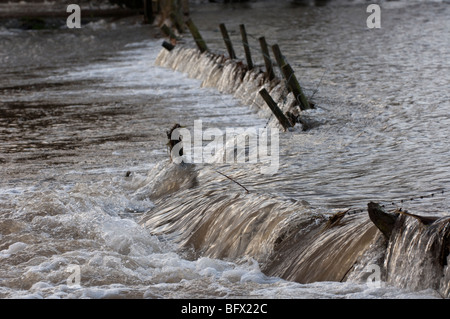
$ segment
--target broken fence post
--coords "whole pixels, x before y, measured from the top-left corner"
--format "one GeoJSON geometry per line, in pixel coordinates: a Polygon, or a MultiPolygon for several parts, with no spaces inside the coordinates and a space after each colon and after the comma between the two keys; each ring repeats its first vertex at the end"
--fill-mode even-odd
{"type": "Polygon", "coordinates": [[[236,56],[227,30],[225,24],[222,23],[219,25],[222,36],[224,41],[228,52],[230,57],[230,59],[236,59],[236,56]]]}
{"type": "Polygon", "coordinates": [[[165,24],[164,23],[161,27],[161,29],[165,35],[169,37],[171,41],[173,40],[177,40],[177,38],[176,36],[170,28],[165,24]]]}
{"type": "Polygon", "coordinates": [[[265,38],[266,37],[260,37],[259,40],[266,68],[266,73],[268,77],[269,80],[273,80],[275,76],[273,70],[272,66],[272,62],[270,56],[265,38]]]}
{"type": "Polygon", "coordinates": [[[272,98],[265,88],[262,88],[259,92],[259,93],[262,97],[271,110],[285,130],[286,130],[290,127],[292,127],[292,124],[290,122],[278,106],[277,104],[272,98]]]}
{"type": "Polygon", "coordinates": [[[175,46],[170,43],[166,41],[163,41],[162,46],[169,51],[173,50],[175,46]]]}
{"type": "Polygon", "coordinates": [[[208,49],[207,46],[194,23],[193,23],[191,19],[186,20],[186,24],[190,31],[199,49],[202,53],[209,50],[208,49]]]}
{"type": "Polygon", "coordinates": [[[249,70],[253,69],[253,62],[251,56],[250,48],[248,43],[247,34],[245,28],[245,27],[242,23],[240,26],[240,31],[245,54],[248,68],[249,70]]]}
{"type": "Polygon", "coordinates": [[[293,70],[289,64],[285,64],[281,66],[281,70],[285,79],[290,90],[294,95],[294,96],[299,103],[301,110],[304,110],[311,109],[311,107],[305,96],[297,79],[295,75],[293,70]]]}

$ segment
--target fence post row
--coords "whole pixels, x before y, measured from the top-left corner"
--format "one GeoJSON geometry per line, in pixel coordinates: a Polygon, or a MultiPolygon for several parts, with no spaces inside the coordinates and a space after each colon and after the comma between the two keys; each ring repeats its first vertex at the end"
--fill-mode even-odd
{"type": "MultiPolygon", "coordinates": [[[[285,58],[282,54],[278,44],[274,44],[271,48],[277,64],[286,83],[287,88],[294,96],[301,110],[307,110],[313,108],[305,96],[292,68],[285,58]]],[[[262,88],[259,93],[278,120],[285,130],[293,126],[291,123],[272,98],[266,89],[262,88]]],[[[269,81],[273,80],[275,76],[273,65],[269,52],[267,43],[264,36],[258,38],[263,56],[266,72],[266,76],[269,81]]],[[[190,18],[186,20],[185,24],[189,29],[198,48],[202,53],[208,51],[208,48],[198,29],[190,18]]],[[[254,67],[251,55],[250,48],[245,27],[242,23],[239,26],[247,64],[247,69],[251,71],[254,67]]],[[[225,25],[222,22],[219,26],[225,45],[229,55],[230,59],[237,59],[232,43],[225,25]]],[[[160,29],[172,40],[178,40],[168,26],[163,25],[160,29]]],[[[172,19],[177,29],[182,30],[182,25],[177,26],[180,22],[176,15],[172,15],[172,19]]],[[[174,48],[174,44],[163,41],[163,47],[170,51],[174,48]]]]}

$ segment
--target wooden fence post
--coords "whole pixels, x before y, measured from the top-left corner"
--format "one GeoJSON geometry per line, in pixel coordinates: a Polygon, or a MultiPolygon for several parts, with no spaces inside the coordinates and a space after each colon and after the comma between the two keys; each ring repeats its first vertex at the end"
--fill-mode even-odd
{"type": "Polygon", "coordinates": [[[176,36],[170,28],[165,24],[164,23],[161,27],[161,29],[165,35],[169,37],[171,41],[173,40],[177,40],[177,38],[176,36]]]}
{"type": "Polygon", "coordinates": [[[153,11],[152,0],[144,0],[144,22],[145,24],[149,24],[153,23],[154,19],[153,11]]]}
{"type": "Polygon", "coordinates": [[[311,107],[309,103],[304,95],[300,85],[295,75],[293,70],[289,64],[284,64],[281,68],[283,75],[287,82],[287,84],[290,90],[294,95],[294,96],[299,103],[301,110],[304,110],[311,109],[311,107]]]}
{"type": "Polygon", "coordinates": [[[173,48],[176,47],[172,44],[166,41],[163,41],[162,46],[169,51],[173,50],[173,48]]]}
{"type": "Polygon", "coordinates": [[[268,77],[269,80],[273,80],[275,76],[273,70],[272,66],[272,62],[270,56],[265,38],[266,37],[260,37],[259,40],[266,68],[266,73],[268,77]]]}
{"type": "Polygon", "coordinates": [[[225,24],[222,23],[219,25],[222,35],[224,41],[228,52],[230,57],[230,59],[236,59],[236,56],[227,30],[225,24]]]}
{"type": "Polygon", "coordinates": [[[177,12],[178,13],[172,12],[170,14],[170,18],[174,24],[179,33],[184,33],[184,24],[182,16],[177,12]]]}
{"type": "Polygon", "coordinates": [[[285,130],[292,126],[290,122],[284,114],[280,109],[277,104],[272,98],[265,88],[262,88],[259,92],[259,93],[265,101],[276,117],[285,130]]]}
{"type": "Polygon", "coordinates": [[[193,23],[191,19],[186,20],[186,24],[188,27],[199,49],[202,53],[209,50],[208,49],[207,46],[194,23],[193,23]]]}
{"type": "Polygon", "coordinates": [[[250,48],[248,43],[247,34],[245,28],[245,27],[242,23],[240,26],[240,31],[245,54],[248,68],[249,70],[253,69],[253,63],[251,55],[250,48]]]}
{"type": "Polygon", "coordinates": [[[285,64],[287,64],[287,63],[284,58],[278,45],[279,44],[276,44],[272,46],[272,50],[276,61],[277,61],[277,64],[281,71],[281,67],[285,64]]]}

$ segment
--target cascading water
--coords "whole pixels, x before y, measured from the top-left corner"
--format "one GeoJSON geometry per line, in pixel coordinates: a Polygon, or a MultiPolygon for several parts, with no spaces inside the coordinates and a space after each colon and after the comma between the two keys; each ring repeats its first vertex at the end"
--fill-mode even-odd
{"type": "MultiPolygon", "coordinates": [[[[364,254],[373,254],[374,246],[380,246],[379,232],[367,216],[342,217],[330,227],[331,219],[321,214],[317,215],[307,208],[295,203],[285,207],[279,199],[274,202],[262,196],[224,194],[224,190],[212,190],[205,192],[207,182],[200,180],[201,190],[189,190],[189,200],[179,201],[172,199],[156,205],[161,208],[155,214],[151,213],[141,221],[155,234],[168,234],[185,249],[191,249],[195,256],[207,256],[217,258],[230,258],[234,260],[240,256],[249,255],[257,260],[267,274],[304,283],[320,281],[342,281],[348,278],[355,280],[361,275],[352,275],[353,270],[368,267],[367,260],[361,264],[364,254]],[[294,216],[301,216],[300,228],[296,225],[294,216]]],[[[284,111],[293,110],[295,105],[292,99],[287,103],[287,95],[280,80],[269,81],[263,77],[263,71],[246,71],[239,62],[226,59],[222,56],[183,47],[178,47],[171,51],[161,50],[154,64],[186,73],[190,76],[202,80],[202,87],[214,87],[224,93],[229,93],[261,111],[265,102],[257,97],[262,86],[272,91],[284,111]]],[[[444,259],[446,266],[448,250],[433,251],[436,241],[440,241],[440,247],[448,245],[448,238],[436,231],[437,226],[424,230],[403,224],[390,239],[385,253],[374,254],[379,262],[384,260],[383,268],[388,283],[415,290],[431,288],[440,291],[444,296],[448,296],[448,274],[442,274],[443,261],[439,266],[439,258],[444,259]]],[[[442,227],[449,227],[447,219],[442,227]]],[[[187,198],[182,193],[179,198],[187,198]]]]}
{"type": "MultiPolygon", "coordinates": [[[[298,114],[297,108],[294,108],[295,103],[295,99],[292,94],[288,92],[284,83],[277,78],[271,81],[266,78],[263,71],[259,69],[255,69],[247,71],[242,63],[237,63],[222,56],[207,52],[201,53],[197,49],[178,46],[173,51],[161,50],[155,61],[155,65],[172,68],[177,71],[187,73],[190,77],[198,79],[202,81],[201,87],[212,87],[217,89],[223,93],[230,94],[239,99],[246,105],[253,109],[262,117],[269,117],[271,113],[259,93],[260,88],[265,88],[272,96],[274,100],[279,102],[280,109],[285,112],[288,111],[298,114]]],[[[272,118],[270,122],[272,126],[279,126],[276,118],[272,118]]]]}
{"type": "Polygon", "coordinates": [[[235,149],[232,136],[224,135],[223,147],[206,162],[180,165],[169,162],[166,131],[177,122],[188,130],[201,119],[204,128],[224,132],[230,127],[267,132],[280,126],[257,92],[264,86],[284,111],[295,111],[293,95],[287,93],[283,81],[266,81],[263,71],[244,72],[244,68],[220,55],[200,54],[193,48],[178,46],[170,53],[161,50],[161,39],[147,26],[134,19],[83,23],[81,29],[22,30],[0,26],[0,57],[3,74],[0,80],[0,298],[231,298],[438,298],[449,295],[448,224],[442,219],[435,224],[421,225],[412,217],[400,215],[389,239],[379,232],[366,213],[367,201],[394,203],[413,213],[448,219],[448,198],[444,195],[400,203],[407,197],[448,188],[449,118],[446,61],[450,61],[448,48],[449,6],[444,3],[404,1],[383,2],[381,30],[366,30],[366,2],[334,1],[323,7],[295,6],[288,2],[248,2],[245,8],[202,3],[190,13],[213,51],[223,52],[223,42],[216,31],[219,16],[227,25],[238,56],[245,56],[239,50],[238,24],[246,24],[253,52],[259,52],[255,39],[263,34],[270,43],[277,42],[295,71],[308,97],[314,96],[317,108],[298,114],[312,120],[285,132],[280,130],[278,170],[273,175],[261,173],[268,163],[224,163],[222,154],[252,156],[248,148],[235,149]],[[371,278],[380,279],[375,288],[366,281],[371,278]],[[79,269],[79,286],[71,280],[79,269]]]}
{"type": "Polygon", "coordinates": [[[151,184],[164,189],[164,192],[146,190],[141,196],[150,196],[157,208],[146,213],[140,221],[152,234],[177,244],[188,258],[196,259],[200,257],[218,258],[236,262],[243,256],[250,256],[256,260],[265,274],[303,283],[322,281],[337,281],[364,282],[368,275],[368,266],[375,265],[381,268],[384,275],[377,278],[387,284],[414,290],[434,289],[448,298],[448,255],[450,244],[450,225],[448,217],[444,217],[430,225],[421,224],[411,217],[400,216],[390,239],[384,239],[382,235],[364,212],[347,215],[345,211],[332,215],[316,211],[306,203],[298,202],[272,196],[235,191],[231,193],[219,180],[224,180],[209,167],[181,166],[169,163],[168,166],[155,168],[151,184]],[[173,193],[169,191],[170,185],[177,185],[177,190],[173,193]]]}
{"type": "Polygon", "coordinates": [[[384,266],[386,270],[387,282],[396,286],[417,290],[428,288],[439,290],[444,296],[449,297],[449,284],[450,270],[449,266],[450,228],[450,220],[447,216],[442,218],[429,225],[425,225],[411,217],[399,216],[393,236],[389,241],[384,266]]]}

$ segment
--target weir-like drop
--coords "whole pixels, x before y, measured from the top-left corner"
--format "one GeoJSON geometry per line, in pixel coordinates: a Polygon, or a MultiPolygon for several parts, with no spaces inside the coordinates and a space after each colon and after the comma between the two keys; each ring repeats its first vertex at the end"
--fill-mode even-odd
{"type": "Polygon", "coordinates": [[[157,208],[155,212],[151,211],[140,221],[154,234],[174,241],[195,258],[202,256],[232,260],[237,260],[246,255],[258,261],[267,274],[301,282],[328,281],[341,281],[359,256],[365,251],[377,234],[376,228],[364,214],[337,217],[317,212],[305,203],[293,201],[263,194],[257,194],[241,192],[231,192],[216,182],[213,173],[207,166],[198,172],[188,169],[183,169],[174,164],[169,164],[164,170],[173,171],[174,177],[167,178],[167,173],[162,174],[164,180],[153,177],[154,183],[166,189],[163,185],[171,185],[182,170],[186,175],[198,177],[197,187],[187,187],[168,196],[150,196],[157,208]]]}
{"type": "MultiPolygon", "coordinates": [[[[171,163],[163,163],[153,169],[149,176],[150,186],[141,196],[151,198],[156,207],[144,215],[140,223],[162,239],[173,241],[192,259],[202,256],[237,261],[244,257],[250,257],[259,262],[265,274],[303,283],[322,281],[366,281],[370,273],[368,266],[375,265],[382,270],[378,280],[386,284],[414,290],[434,289],[447,298],[450,294],[450,271],[449,266],[450,224],[448,218],[442,218],[429,225],[422,224],[412,217],[403,215],[397,218],[389,239],[380,231],[365,212],[352,214],[345,212],[327,213],[310,206],[305,202],[253,192],[246,193],[239,189],[232,191],[222,183],[224,179],[215,172],[214,165],[178,165],[171,163]]],[[[168,67],[202,80],[202,86],[216,88],[222,92],[232,94],[266,117],[269,113],[258,93],[263,86],[269,91],[284,112],[295,109],[294,97],[285,90],[282,82],[277,79],[268,81],[260,71],[248,71],[239,63],[207,52],[202,54],[196,50],[179,46],[171,51],[162,50],[156,61],[156,65],[168,67]]],[[[234,174],[239,175],[240,167],[235,167],[234,174]]],[[[271,125],[279,125],[272,120],[271,125]]]]}

